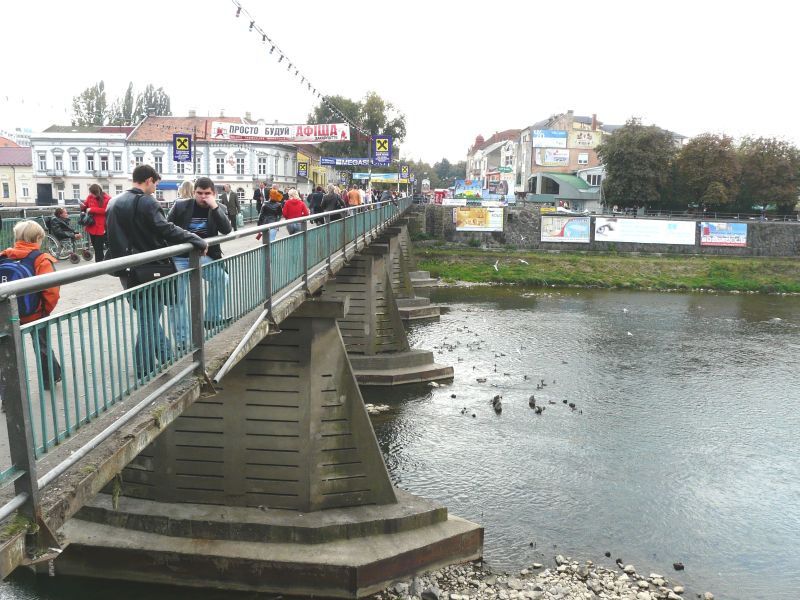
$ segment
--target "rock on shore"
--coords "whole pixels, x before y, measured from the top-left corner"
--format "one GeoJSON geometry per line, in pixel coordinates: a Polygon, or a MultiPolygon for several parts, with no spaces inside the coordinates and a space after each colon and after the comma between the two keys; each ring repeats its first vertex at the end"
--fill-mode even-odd
{"type": "MultiPolygon", "coordinates": [[[[656,574],[638,575],[633,567],[629,573],[594,565],[591,560],[581,563],[560,555],[555,558],[555,567],[542,570],[538,563],[515,574],[493,573],[480,561],[447,567],[421,575],[410,580],[397,582],[386,590],[371,597],[375,600],[594,600],[683,600],[684,587],[670,583],[664,576],[656,574]]],[[[704,598],[714,598],[708,591],[704,598]]]]}

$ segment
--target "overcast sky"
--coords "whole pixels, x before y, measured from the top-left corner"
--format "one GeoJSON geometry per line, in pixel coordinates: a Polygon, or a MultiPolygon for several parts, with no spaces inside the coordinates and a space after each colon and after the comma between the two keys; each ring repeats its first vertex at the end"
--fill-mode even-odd
{"type": "Polygon", "coordinates": [[[402,151],[406,158],[463,160],[476,135],[525,126],[572,108],[577,116],[595,114],[605,123],[620,124],[632,116],[688,136],[705,132],[782,137],[800,146],[800,121],[797,117],[799,8],[791,1],[572,1],[474,2],[465,0],[417,1],[289,1],[241,0],[244,7],[301,72],[297,77],[253,34],[230,0],[139,0],[127,3],[100,1],[13,0],[0,2],[2,65],[0,69],[0,128],[29,127],[38,131],[52,124],[69,124],[72,97],[103,78],[110,100],[123,94],[130,80],[138,91],[148,83],[163,87],[171,97],[173,115],[186,115],[190,108],[202,115],[244,116],[245,111],[271,122],[303,123],[316,100],[299,81],[304,75],[324,94],[361,98],[372,89],[407,115],[408,134],[402,151]]]}

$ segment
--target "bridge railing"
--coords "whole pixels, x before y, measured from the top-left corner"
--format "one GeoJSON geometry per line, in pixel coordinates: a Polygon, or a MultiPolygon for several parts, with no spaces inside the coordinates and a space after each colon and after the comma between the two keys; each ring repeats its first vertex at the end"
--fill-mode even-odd
{"type": "Polygon", "coordinates": [[[333,259],[393,222],[411,203],[405,198],[249,228],[207,240],[210,245],[262,233],[262,244],[205,264],[189,243],[12,282],[0,285],[0,393],[6,413],[10,458],[0,475],[0,488],[14,482],[16,495],[13,501],[0,508],[0,521],[22,506],[22,513],[32,517],[38,514],[38,492],[121,427],[139,411],[190,374],[205,371],[204,344],[257,307],[270,311],[275,303],[298,289],[308,288],[308,279],[329,268],[333,259]],[[19,296],[160,260],[190,254],[188,269],[28,324],[20,325],[16,301],[19,296]],[[54,448],[79,434],[90,422],[102,420],[116,404],[124,401],[182,360],[188,364],[89,441],[41,478],[36,464],[54,448]],[[282,227],[297,222],[301,231],[271,242],[269,231],[282,227]]]}

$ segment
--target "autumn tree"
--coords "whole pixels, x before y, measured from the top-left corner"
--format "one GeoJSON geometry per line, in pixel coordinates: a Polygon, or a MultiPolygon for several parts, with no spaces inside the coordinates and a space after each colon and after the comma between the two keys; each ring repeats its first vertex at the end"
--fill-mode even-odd
{"type": "Polygon", "coordinates": [[[670,180],[671,167],[677,152],[672,133],[655,126],[644,126],[639,119],[631,118],[595,149],[606,169],[606,176],[602,186],[606,204],[652,206],[664,203],[670,180]]]}
{"type": "Polygon", "coordinates": [[[718,208],[734,204],[738,198],[740,171],[738,153],[732,137],[707,133],[692,139],[679,150],[675,166],[675,184],[677,195],[685,203],[718,208]]]}
{"type": "Polygon", "coordinates": [[[755,138],[747,137],[742,140],[739,147],[739,159],[741,167],[741,185],[738,204],[743,208],[749,208],[755,204],[764,208],[770,204],[775,204],[781,213],[791,212],[797,206],[800,183],[800,152],[793,144],[773,138],[755,138]]]}

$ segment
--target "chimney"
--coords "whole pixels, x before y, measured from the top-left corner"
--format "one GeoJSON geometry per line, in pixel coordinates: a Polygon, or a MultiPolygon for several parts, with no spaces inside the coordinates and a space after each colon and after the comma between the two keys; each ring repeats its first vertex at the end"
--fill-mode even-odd
{"type": "Polygon", "coordinates": [[[196,110],[194,109],[190,109],[188,113],[189,117],[191,118],[195,118],[196,116],[196,110]]]}
{"type": "Polygon", "coordinates": [[[155,108],[151,107],[150,106],[147,110],[148,117],[149,116],[155,116],[155,108]]]}
{"type": "Polygon", "coordinates": [[[567,116],[571,118],[573,117],[574,113],[575,112],[571,109],[567,111],[567,116]]]}
{"type": "Polygon", "coordinates": [[[245,119],[249,121],[253,119],[251,117],[251,113],[250,111],[246,111],[245,114],[245,119]]]}
{"type": "Polygon", "coordinates": [[[597,127],[597,118],[595,113],[592,114],[592,118],[591,127],[592,131],[596,131],[597,127]]]}

